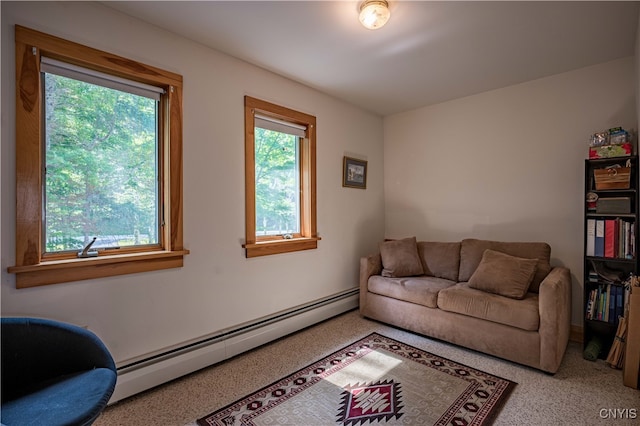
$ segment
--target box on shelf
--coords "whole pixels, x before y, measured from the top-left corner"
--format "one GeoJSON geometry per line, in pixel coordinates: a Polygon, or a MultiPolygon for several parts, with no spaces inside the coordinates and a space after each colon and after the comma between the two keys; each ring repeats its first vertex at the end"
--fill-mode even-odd
{"type": "Polygon", "coordinates": [[[619,189],[628,189],[630,186],[631,167],[620,167],[618,168],[612,168],[596,169],[594,170],[595,186],[596,190],[619,189]]]}
{"type": "Polygon", "coordinates": [[[595,209],[596,213],[601,214],[631,214],[631,197],[607,197],[597,199],[595,209]]]}
{"type": "Polygon", "coordinates": [[[609,158],[616,157],[623,157],[632,155],[632,144],[628,142],[621,144],[610,144],[599,146],[593,146],[589,148],[589,159],[609,158]]]}

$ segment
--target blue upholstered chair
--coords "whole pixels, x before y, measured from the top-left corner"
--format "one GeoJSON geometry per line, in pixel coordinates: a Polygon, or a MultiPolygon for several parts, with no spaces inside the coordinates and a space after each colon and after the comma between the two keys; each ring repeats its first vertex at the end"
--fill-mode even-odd
{"type": "Polygon", "coordinates": [[[21,425],[89,425],[95,421],[107,404],[115,388],[117,374],[114,361],[106,347],[95,334],[81,327],[50,320],[31,318],[1,318],[1,395],[0,422],[6,426],[21,425]]]}

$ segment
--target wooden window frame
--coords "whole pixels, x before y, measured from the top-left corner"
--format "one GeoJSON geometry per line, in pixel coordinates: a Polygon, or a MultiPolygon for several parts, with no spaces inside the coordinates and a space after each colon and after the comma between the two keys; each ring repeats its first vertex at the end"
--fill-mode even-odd
{"type": "Polygon", "coordinates": [[[183,247],[182,140],[182,76],[128,59],[17,25],[15,29],[16,67],[16,265],[8,268],[8,272],[16,274],[16,288],[22,288],[179,267],[183,267],[183,257],[190,252],[183,247]],[[44,128],[40,65],[41,55],[87,68],[163,88],[166,92],[160,99],[161,128],[159,134],[161,150],[161,208],[164,219],[160,247],[152,250],[146,248],[121,250],[118,254],[103,254],[90,258],[78,258],[74,255],[45,254],[43,239],[43,188],[42,165],[45,160],[42,139],[44,128]]]}
{"type": "Polygon", "coordinates": [[[321,239],[317,234],[316,211],[316,120],[314,116],[251,97],[245,95],[245,203],[246,233],[244,246],[247,258],[291,252],[313,249],[317,249],[317,241],[321,239]],[[305,136],[300,142],[300,234],[287,239],[281,236],[274,236],[256,237],[255,156],[255,113],[306,127],[305,136]]]}

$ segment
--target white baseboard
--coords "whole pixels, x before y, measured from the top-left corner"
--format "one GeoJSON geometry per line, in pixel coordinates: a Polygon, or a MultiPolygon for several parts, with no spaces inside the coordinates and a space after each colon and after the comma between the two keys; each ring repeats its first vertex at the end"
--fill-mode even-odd
{"type": "Polygon", "coordinates": [[[338,294],[287,310],[223,332],[216,336],[209,336],[198,341],[189,343],[118,368],[118,377],[115,390],[109,402],[111,404],[138,393],[222,361],[297,331],[358,307],[358,289],[352,289],[338,294]]]}

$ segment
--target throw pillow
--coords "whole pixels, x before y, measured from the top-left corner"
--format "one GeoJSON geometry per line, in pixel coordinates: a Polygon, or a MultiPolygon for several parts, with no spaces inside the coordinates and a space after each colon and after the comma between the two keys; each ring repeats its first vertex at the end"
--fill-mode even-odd
{"type": "Polygon", "coordinates": [[[421,275],[424,273],[423,267],[418,253],[416,237],[405,238],[405,239],[386,241],[380,244],[380,251],[383,267],[382,276],[389,277],[401,277],[421,275]]]}
{"type": "Polygon", "coordinates": [[[484,251],[480,264],[469,280],[469,287],[504,296],[516,299],[522,299],[526,294],[535,274],[538,260],[521,258],[505,254],[504,253],[488,249],[484,251]]]}

